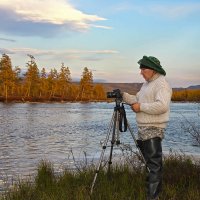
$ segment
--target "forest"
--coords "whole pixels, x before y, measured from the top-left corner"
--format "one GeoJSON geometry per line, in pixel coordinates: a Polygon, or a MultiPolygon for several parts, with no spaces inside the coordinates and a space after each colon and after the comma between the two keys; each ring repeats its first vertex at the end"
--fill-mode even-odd
{"type": "Polygon", "coordinates": [[[189,102],[193,101],[191,102],[200,102],[200,89],[183,89],[178,91],[174,90],[173,89],[172,101],[180,101],[185,102],[185,101],[189,102]]]}
{"type": "MultiPolygon", "coordinates": [[[[11,59],[7,54],[2,54],[0,61],[0,101],[5,102],[25,102],[29,101],[31,102],[64,101],[107,101],[106,94],[111,85],[102,83],[94,83],[93,78],[93,72],[84,66],[81,77],[79,82],[74,82],[71,77],[71,73],[69,67],[66,67],[62,62],[59,70],[55,69],[60,67],[55,67],[48,72],[46,70],[44,66],[40,71],[35,60],[34,56],[28,55],[29,60],[26,64],[26,72],[22,74],[22,70],[20,66],[13,67],[11,59]]],[[[172,101],[187,101],[200,102],[200,89],[182,89],[180,90],[173,90],[172,101]]],[[[136,86],[134,93],[138,91],[141,84],[135,84],[136,86]]],[[[122,83],[123,90],[125,84],[122,83]]],[[[130,86],[133,88],[130,82],[130,86]]],[[[119,84],[116,85],[119,87],[119,84]]],[[[127,90],[128,88],[126,84],[127,90]]]]}
{"type": "Polygon", "coordinates": [[[29,60],[26,64],[26,72],[21,76],[21,68],[18,66],[13,69],[12,64],[10,57],[3,53],[0,62],[0,101],[8,102],[11,101],[20,101],[24,102],[29,101],[35,101],[39,102],[50,101],[86,101],[105,100],[106,98],[104,89],[102,85],[93,83],[93,75],[91,71],[86,67],[84,67],[81,78],[79,83],[73,83],[71,77],[71,73],[69,67],[67,67],[62,63],[59,71],[55,68],[51,69],[49,73],[47,73],[45,67],[40,71],[38,67],[34,57],[28,54],[29,60]]]}

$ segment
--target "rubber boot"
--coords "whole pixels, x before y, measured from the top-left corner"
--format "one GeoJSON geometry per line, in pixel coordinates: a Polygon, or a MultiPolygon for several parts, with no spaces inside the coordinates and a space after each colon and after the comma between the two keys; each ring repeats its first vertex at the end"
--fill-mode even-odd
{"type": "Polygon", "coordinates": [[[137,140],[137,146],[140,150],[144,157],[144,145],[142,140],[137,140]]]}
{"type": "Polygon", "coordinates": [[[161,139],[158,137],[151,139],[144,141],[143,140],[144,150],[144,155],[148,169],[149,169],[146,180],[147,198],[149,200],[159,199],[158,198],[158,196],[161,191],[162,185],[162,152],[161,139]]]}

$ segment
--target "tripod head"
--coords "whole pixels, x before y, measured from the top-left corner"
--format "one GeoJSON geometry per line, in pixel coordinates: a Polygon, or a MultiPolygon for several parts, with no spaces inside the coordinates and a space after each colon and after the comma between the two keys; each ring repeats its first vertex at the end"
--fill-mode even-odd
{"type": "Polygon", "coordinates": [[[127,123],[126,114],[123,103],[122,104],[123,98],[122,94],[120,90],[121,89],[116,89],[111,92],[107,92],[107,98],[115,98],[115,102],[116,106],[115,105],[114,110],[117,114],[117,117],[116,118],[119,124],[119,131],[122,132],[126,132],[127,128],[127,123]],[[124,129],[122,128],[123,126],[124,123],[124,129]]]}

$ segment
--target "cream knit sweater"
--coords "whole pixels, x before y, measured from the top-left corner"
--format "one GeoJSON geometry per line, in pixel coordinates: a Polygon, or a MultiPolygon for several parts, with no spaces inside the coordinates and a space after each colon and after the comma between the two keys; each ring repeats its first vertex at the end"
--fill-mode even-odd
{"type": "Polygon", "coordinates": [[[135,95],[131,95],[127,93],[123,93],[123,101],[129,104],[133,104],[137,102],[140,103],[140,112],[136,113],[136,119],[138,126],[152,126],[162,128],[166,128],[167,123],[169,120],[170,104],[171,100],[172,90],[165,78],[164,76],[157,73],[152,78],[152,79],[147,82],[144,83],[139,92],[135,95]]]}

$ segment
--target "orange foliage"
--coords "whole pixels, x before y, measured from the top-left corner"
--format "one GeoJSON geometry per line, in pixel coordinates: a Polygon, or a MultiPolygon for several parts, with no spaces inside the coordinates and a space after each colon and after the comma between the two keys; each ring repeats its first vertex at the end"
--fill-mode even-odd
{"type": "Polygon", "coordinates": [[[187,89],[183,90],[173,91],[172,100],[173,101],[192,101],[199,102],[200,100],[200,89],[187,89]]]}

